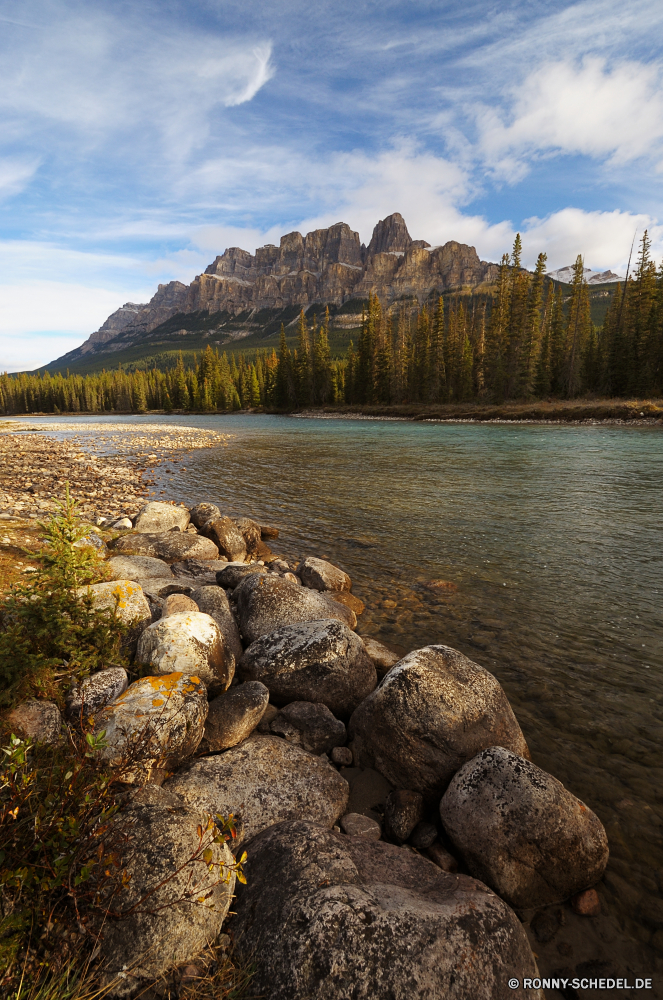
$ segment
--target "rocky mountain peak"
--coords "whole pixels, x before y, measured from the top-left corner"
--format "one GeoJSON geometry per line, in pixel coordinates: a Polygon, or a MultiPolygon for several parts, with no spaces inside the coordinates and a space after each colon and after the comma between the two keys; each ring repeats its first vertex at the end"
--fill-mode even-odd
{"type": "Polygon", "coordinates": [[[408,231],[405,221],[400,213],[395,213],[382,220],[380,220],[374,228],[371,240],[368,247],[368,253],[369,257],[382,252],[405,252],[413,242],[408,231]]]}

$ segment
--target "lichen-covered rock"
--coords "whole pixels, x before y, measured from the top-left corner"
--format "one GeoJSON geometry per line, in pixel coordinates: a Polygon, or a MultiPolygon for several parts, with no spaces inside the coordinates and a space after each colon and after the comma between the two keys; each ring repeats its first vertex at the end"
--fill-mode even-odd
{"type": "Polygon", "coordinates": [[[192,762],[167,781],[166,787],[193,808],[226,815],[232,811],[239,822],[238,842],[249,839],[273,824],[288,819],[308,819],[330,828],[347,807],[348,785],[333,767],[320,759],[274,736],[253,735],[239,745],[221,754],[192,762]]]}
{"type": "Polygon", "coordinates": [[[381,828],[379,823],[371,818],[359,813],[348,813],[339,819],[339,824],[343,832],[349,836],[356,837],[364,837],[371,840],[380,840],[381,836],[381,828]]]}
{"type": "Polygon", "coordinates": [[[509,987],[509,979],[536,978],[537,966],[520,921],[503,901],[470,876],[447,874],[416,853],[362,837],[351,837],[321,828],[310,822],[283,822],[264,832],[247,844],[247,885],[240,888],[231,925],[239,953],[251,956],[257,968],[250,988],[266,1000],[374,1000],[387,997],[392,1000],[544,1000],[540,990],[509,987]]]}
{"type": "Polygon", "coordinates": [[[356,763],[379,770],[396,787],[405,787],[421,793],[428,802],[439,798],[455,773],[463,764],[488,746],[502,745],[523,757],[529,757],[527,745],[504,692],[496,678],[485,669],[450,647],[437,645],[425,647],[410,653],[388,672],[380,684],[355,711],[349,724],[349,735],[356,763]]]}
{"type": "Polygon", "coordinates": [[[561,902],[578,892],[595,884],[602,876],[608,860],[608,843],[604,828],[596,815],[556,779],[532,763],[501,747],[490,747],[465,764],[454,777],[440,804],[440,814],[446,830],[471,873],[483,880],[510,904],[522,908],[537,907],[561,902]]]}
{"type": "Polygon", "coordinates": [[[151,501],[144,505],[134,521],[134,531],[144,533],[151,533],[166,532],[178,527],[183,532],[187,527],[190,520],[190,514],[186,508],[177,506],[161,501],[151,501]]]}
{"type": "Polygon", "coordinates": [[[259,524],[250,518],[246,517],[237,517],[234,521],[241,534],[244,539],[247,553],[251,555],[255,555],[259,548],[261,540],[261,529],[259,524]]]}
{"type": "Polygon", "coordinates": [[[152,668],[155,674],[169,674],[177,672],[191,676],[195,674],[213,692],[228,689],[234,675],[235,663],[233,654],[228,650],[223,637],[214,619],[198,610],[172,614],[150,625],[141,635],[136,655],[137,662],[152,668]]]}
{"type": "Polygon", "coordinates": [[[244,653],[238,670],[243,680],[259,680],[269,688],[271,701],[280,706],[296,701],[320,702],[338,718],[348,718],[357,705],[373,690],[377,682],[376,671],[366,653],[361,639],[341,621],[327,619],[284,626],[254,641],[244,653]]]}
{"type": "Polygon", "coordinates": [[[197,585],[195,581],[189,577],[176,577],[172,575],[171,576],[162,578],[150,578],[141,580],[141,585],[147,598],[153,600],[158,600],[162,603],[169,596],[173,594],[183,594],[186,596],[190,596],[197,585]]]}
{"type": "Polygon", "coordinates": [[[382,679],[389,670],[398,662],[401,657],[396,653],[390,650],[380,642],[370,637],[362,636],[362,640],[367,653],[376,668],[378,678],[382,679]]]}
{"type": "Polygon", "coordinates": [[[235,882],[232,855],[227,845],[214,843],[214,829],[208,829],[208,816],[187,807],[175,796],[152,784],[133,791],[114,824],[124,838],[120,864],[130,877],[113,901],[113,909],[127,915],[122,919],[104,921],[101,960],[105,970],[103,985],[113,984],[106,995],[113,997],[130,996],[148,981],[160,976],[173,966],[193,959],[218,936],[229,909],[235,882]],[[211,851],[208,863],[203,857],[203,851],[211,851]]]}
{"type": "Polygon", "coordinates": [[[243,649],[237,623],[230,606],[227,595],[223,589],[215,585],[207,585],[198,588],[192,592],[191,596],[201,612],[209,615],[215,620],[224,638],[227,647],[232,653],[238,663],[243,653],[243,649]]]}
{"type": "Polygon", "coordinates": [[[149,779],[155,771],[169,770],[179,765],[194,753],[202,739],[208,710],[207,693],[204,685],[197,677],[173,673],[163,676],[144,677],[132,683],[122,695],[98,713],[95,720],[95,733],[105,732],[106,748],[100,751],[102,758],[112,764],[123,768],[123,780],[136,781],[149,779]]]}
{"type": "Polygon", "coordinates": [[[142,632],[153,621],[150,605],[140,585],[132,580],[123,579],[77,588],[77,594],[81,596],[87,595],[91,596],[94,608],[115,613],[117,620],[129,627],[122,637],[122,648],[133,655],[142,632]]]}
{"type": "Polygon", "coordinates": [[[220,517],[221,513],[218,507],[214,504],[206,502],[202,502],[194,506],[189,512],[191,521],[196,528],[200,529],[209,520],[220,517]]]}
{"type": "Polygon", "coordinates": [[[285,578],[271,574],[262,575],[252,574],[244,579],[237,587],[234,594],[240,618],[241,628],[245,641],[249,644],[281,627],[324,619],[334,619],[342,622],[352,629],[356,627],[357,619],[354,613],[328,596],[300,586],[285,578]]]}
{"type": "Polygon", "coordinates": [[[179,531],[162,533],[147,533],[133,532],[117,538],[108,545],[115,553],[121,555],[134,555],[155,557],[172,562],[187,559],[214,560],[218,558],[218,548],[210,538],[179,531]]]}
{"type": "Polygon", "coordinates": [[[324,704],[301,701],[296,701],[285,706],[270,725],[271,732],[278,735],[312,753],[318,755],[329,752],[335,747],[343,745],[346,739],[346,727],[324,704]]]}
{"type": "Polygon", "coordinates": [[[127,671],[121,667],[111,667],[93,674],[71,689],[66,699],[66,715],[70,720],[75,721],[95,714],[108,704],[116,699],[126,690],[128,683],[127,671]]]}
{"type": "Polygon", "coordinates": [[[184,594],[178,593],[168,595],[164,601],[161,615],[161,619],[169,617],[175,614],[185,613],[186,614],[191,612],[198,613],[199,609],[196,603],[189,597],[184,594]]]}
{"type": "Polygon", "coordinates": [[[216,573],[220,570],[228,563],[225,557],[212,560],[188,559],[171,564],[171,571],[178,577],[184,577],[191,578],[197,587],[208,585],[214,585],[216,582],[216,573]]]}
{"type": "Polygon", "coordinates": [[[242,534],[233,520],[229,516],[213,517],[204,523],[200,529],[205,536],[213,541],[222,555],[226,556],[229,561],[241,561],[245,559],[247,553],[246,544],[242,534]]]}
{"type": "Polygon", "coordinates": [[[114,556],[108,560],[107,565],[112,574],[114,579],[128,579],[140,582],[142,579],[171,577],[173,574],[169,566],[164,560],[146,556],[114,556]]]}
{"type": "Polygon", "coordinates": [[[60,712],[56,704],[45,700],[31,699],[18,706],[5,716],[0,727],[8,735],[12,734],[25,740],[30,739],[37,743],[50,744],[58,742],[61,734],[61,717],[60,712]]]}
{"type": "Polygon", "coordinates": [[[251,735],[261,721],[269,701],[269,692],[264,685],[256,681],[251,681],[246,683],[236,685],[210,702],[202,749],[212,751],[224,750],[236,745],[251,735]]]}
{"type": "Polygon", "coordinates": [[[299,566],[297,572],[303,583],[306,587],[319,591],[350,591],[352,586],[351,579],[348,574],[328,561],[314,557],[307,557],[299,566]]]}
{"type": "Polygon", "coordinates": [[[100,557],[105,558],[107,554],[107,545],[101,537],[95,531],[91,530],[90,532],[73,543],[73,547],[78,548],[93,548],[100,557]]]}
{"type": "Polygon", "coordinates": [[[217,572],[216,577],[216,582],[219,587],[232,590],[240,584],[244,578],[253,574],[264,574],[267,572],[266,567],[258,563],[244,563],[234,562],[228,564],[217,572]]]}

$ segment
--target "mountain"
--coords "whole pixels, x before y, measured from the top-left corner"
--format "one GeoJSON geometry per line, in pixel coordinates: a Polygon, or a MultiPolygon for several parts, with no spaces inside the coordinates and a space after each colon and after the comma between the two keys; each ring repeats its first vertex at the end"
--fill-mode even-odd
{"type": "MultiPolygon", "coordinates": [[[[583,268],[583,275],[586,282],[589,286],[611,283],[624,280],[624,278],[609,270],[602,272],[595,272],[588,268],[583,268]]],[[[556,281],[570,284],[573,280],[574,267],[570,265],[559,269],[547,272],[547,276],[556,281]]]]}
{"type": "Polygon", "coordinates": [[[386,308],[397,309],[403,304],[418,305],[443,292],[484,287],[497,280],[499,265],[480,260],[474,248],[451,240],[440,247],[411,238],[402,215],[396,213],[377,223],[368,247],[360,243],[359,235],[343,222],[304,235],[296,231],[281,237],[279,247],[269,244],[257,249],[255,255],[236,247],[228,248],[188,285],[175,281],[160,286],[148,304],[126,303],[78,348],[43,368],[51,370],[91,371],[148,358],[152,360],[181,349],[199,350],[207,343],[219,344],[250,337],[253,344],[274,337],[280,325],[294,323],[299,312],[318,305],[320,314],[329,305],[333,329],[348,330],[360,326],[362,305],[371,293],[378,295],[386,308]]]}

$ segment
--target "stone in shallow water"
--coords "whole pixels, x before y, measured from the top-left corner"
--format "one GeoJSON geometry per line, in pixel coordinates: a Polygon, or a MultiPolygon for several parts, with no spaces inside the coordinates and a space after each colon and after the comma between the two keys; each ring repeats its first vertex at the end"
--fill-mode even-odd
{"type": "Polygon", "coordinates": [[[297,572],[305,586],[320,591],[350,591],[352,585],[350,576],[342,570],[326,560],[308,556],[299,566],[297,572]]]}
{"type": "Polygon", "coordinates": [[[255,554],[258,550],[261,540],[261,530],[259,524],[250,518],[246,517],[239,517],[234,519],[236,525],[244,539],[246,550],[248,554],[255,554]]]}
{"type": "Polygon", "coordinates": [[[246,544],[241,532],[233,520],[226,516],[209,519],[200,529],[205,536],[213,541],[221,554],[231,561],[240,561],[245,559],[247,553],[246,544]]]}
{"type": "Polygon", "coordinates": [[[145,533],[166,532],[176,527],[184,531],[189,523],[190,519],[189,511],[185,507],[180,507],[161,501],[151,501],[144,506],[136,517],[134,524],[134,531],[145,533]]]}
{"type": "Polygon", "coordinates": [[[220,517],[221,513],[218,507],[214,504],[206,502],[202,502],[194,506],[190,511],[190,515],[191,521],[195,527],[199,529],[209,520],[220,517]]]}

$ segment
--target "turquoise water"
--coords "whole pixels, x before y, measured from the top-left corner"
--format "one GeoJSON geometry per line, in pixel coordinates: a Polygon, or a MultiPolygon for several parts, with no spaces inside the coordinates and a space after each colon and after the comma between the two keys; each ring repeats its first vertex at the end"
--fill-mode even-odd
{"type": "Polygon", "coordinates": [[[358,631],[374,635],[400,652],[433,642],[450,643],[495,673],[507,691],[537,764],[554,774],[596,811],[608,829],[612,853],[604,900],[621,924],[645,943],[662,946],[663,926],[651,901],[663,890],[663,633],[661,627],[663,496],[663,434],[659,428],[608,426],[472,425],[238,415],[163,418],[164,422],[208,427],[234,434],[226,447],[199,451],[156,469],[154,490],[189,504],[209,499],[230,513],[243,513],[279,526],[283,533],[272,549],[286,555],[316,554],[330,558],[352,574],[355,594],[367,603],[358,631]],[[433,592],[422,585],[433,578],[454,583],[458,590],[433,592]]]}

